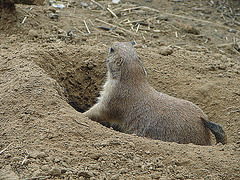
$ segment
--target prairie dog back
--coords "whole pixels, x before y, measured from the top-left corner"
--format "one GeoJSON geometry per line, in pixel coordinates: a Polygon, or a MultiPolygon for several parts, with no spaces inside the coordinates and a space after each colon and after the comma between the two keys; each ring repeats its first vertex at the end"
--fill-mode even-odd
{"type": "Polygon", "coordinates": [[[104,86],[97,103],[84,114],[91,119],[100,123],[107,122],[113,126],[117,126],[122,132],[129,133],[134,133],[140,136],[167,141],[181,143],[192,143],[202,145],[211,145],[210,129],[216,137],[218,142],[225,144],[226,142],[225,134],[221,126],[215,123],[216,126],[210,126],[207,116],[199,107],[188,101],[169,96],[169,95],[159,92],[150,86],[147,80],[147,73],[143,64],[140,58],[135,51],[131,43],[121,42],[116,42],[109,48],[109,53],[106,60],[108,72],[107,76],[107,80],[104,86]],[[218,131],[221,129],[221,138],[217,137],[214,130],[218,131]]]}

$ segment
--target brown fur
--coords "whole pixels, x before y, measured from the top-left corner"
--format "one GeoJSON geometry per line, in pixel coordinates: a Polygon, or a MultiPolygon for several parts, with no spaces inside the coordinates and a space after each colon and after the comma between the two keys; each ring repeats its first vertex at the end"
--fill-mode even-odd
{"type": "Polygon", "coordinates": [[[202,145],[211,145],[210,129],[205,124],[208,122],[207,117],[199,107],[188,101],[172,97],[166,94],[157,91],[147,83],[147,74],[143,65],[140,59],[133,48],[131,43],[116,42],[112,46],[108,55],[107,60],[108,75],[107,80],[104,86],[97,103],[84,114],[91,119],[100,123],[107,122],[118,125],[123,133],[134,133],[140,136],[167,141],[181,143],[192,143],[202,145]]]}

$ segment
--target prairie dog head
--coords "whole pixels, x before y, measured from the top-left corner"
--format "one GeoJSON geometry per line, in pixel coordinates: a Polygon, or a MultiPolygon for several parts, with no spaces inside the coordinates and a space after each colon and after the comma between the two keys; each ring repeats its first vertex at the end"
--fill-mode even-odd
{"type": "Polygon", "coordinates": [[[107,64],[108,71],[110,78],[117,80],[121,80],[125,81],[130,80],[134,80],[141,79],[146,80],[146,78],[147,74],[143,64],[139,57],[136,53],[133,47],[134,41],[133,43],[123,42],[117,42],[113,43],[109,50],[109,52],[106,60],[107,64]]]}

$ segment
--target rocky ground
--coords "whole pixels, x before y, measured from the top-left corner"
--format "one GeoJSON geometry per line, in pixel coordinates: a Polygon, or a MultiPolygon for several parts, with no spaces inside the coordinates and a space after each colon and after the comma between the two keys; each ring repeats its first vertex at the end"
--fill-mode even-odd
{"type": "Polygon", "coordinates": [[[240,179],[240,58],[240,27],[240,3],[234,0],[226,2],[219,0],[207,1],[203,0],[193,1],[182,0],[122,1],[117,5],[109,1],[89,1],[63,0],[50,3],[46,1],[41,5],[25,5],[17,4],[14,11],[9,14],[1,11],[0,28],[0,167],[0,179],[109,179],[113,180],[122,179],[240,179]],[[228,145],[199,146],[190,144],[185,145],[138,137],[133,134],[124,134],[105,127],[84,117],[82,113],[94,104],[101,88],[104,83],[107,71],[105,61],[109,46],[115,41],[136,41],[135,49],[140,56],[147,70],[149,83],[157,90],[179,98],[189,100],[201,107],[208,116],[211,121],[221,124],[224,128],[228,137],[228,145]],[[64,5],[64,9],[53,7],[56,5],[64,5]]]}

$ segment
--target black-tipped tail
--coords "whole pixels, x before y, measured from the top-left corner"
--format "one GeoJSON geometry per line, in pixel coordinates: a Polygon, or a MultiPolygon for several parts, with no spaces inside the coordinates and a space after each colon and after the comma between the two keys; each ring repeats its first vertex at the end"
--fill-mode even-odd
{"type": "Polygon", "coordinates": [[[201,117],[203,124],[204,122],[204,124],[214,135],[216,139],[216,143],[220,143],[219,142],[223,144],[226,144],[227,142],[227,137],[221,125],[214,123],[210,121],[206,120],[202,118],[201,117]]]}

